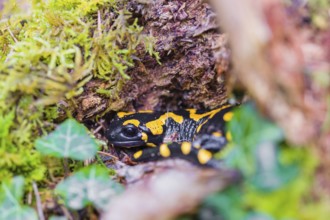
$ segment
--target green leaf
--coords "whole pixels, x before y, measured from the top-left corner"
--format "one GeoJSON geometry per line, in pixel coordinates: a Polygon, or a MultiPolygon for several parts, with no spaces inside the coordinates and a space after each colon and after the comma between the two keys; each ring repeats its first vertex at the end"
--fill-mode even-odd
{"type": "Polygon", "coordinates": [[[12,181],[4,181],[2,185],[1,184],[0,195],[0,220],[6,220],[10,219],[21,220],[34,220],[38,219],[35,210],[29,207],[21,205],[21,200],[23,195],[24,179],[24,178],[19,176],[12,179],[12,181]]]}
{"type": "Polygon", "coordinates": [[[96,154],[98,147],[96,141],[90,137],[86,128],[75,120],[73,119],[68,119],[63,123],[57,127],[57,129],[48,135],[44,137],[40,138],[36,140],[36,146],[37,150],[43,154],[57,157],[62,158],[70,158],[78,160],[84,160],[92,157],[96,154]]]}
{"type": "Polygon", "coordinates": [[[228,124],[228,129],[232,135],[233,141],[230,145],[234,145],[233,149],[228,154],[225,159],[225,163],[230,166],[236,168],[240,169],[245,176],[251,175],[255,173],[257,168],[256,159],[256,154],[257,148],[262,142],[277,143],[283,140],[284,138],[282,130],[274,124],[271,123],[257,114],[257,111],[253,105],[249,105],[247,104],[237,109],[234,113],[234,118],[228,124]]]}
{"type": "Polygon", "coordinates": [[[262,117],[257,113],[257,109],[251,104],[247,104],[235,110],[235,116],[232,121],[229,122],[228,127],[231,132],[232,132],[232,136],[235,142],[236,143],[241,145],[246,146],[256,145],[263,141],[268,141],[277,142],[283,140],[284,136],[282,131],[279,127],[262,117]]]}
{"type": "Polygon", "coordinates": [[[14,206],[19,206],[19,201],[21,198],[23,194],[24,178],[19,176],[20,177],[15,177],[11,182],[5,181],[1,186],[0,196],[0,200],[3,206],[9,206],[7,207],[14,206]]]}
{"type": "Polygon", "coordinates": [[[78,210],[90,204],[94,205],[97,208],[103,210],[107,207],[112,197],[113,197],[120,193],[123,189],[121,185],[113,181],[109,178],[108,169],[94,165],[94,166],[87,167],[80,170],[80,171],[69,177],[56,186],[55,192],[59,194],[64,200],[64,202],[69,208],[78,210]]]}
{"type": "Polygon", "coordinates": [[[0,220],[6,220],[10,219],[17,220],[37,220],[38,218],[34,209],[26,206],[22,206],[24,207],[14,207],[7,209],[2,210],[0,207],[0,211],[1,213],[0,216],[0,220]]]}

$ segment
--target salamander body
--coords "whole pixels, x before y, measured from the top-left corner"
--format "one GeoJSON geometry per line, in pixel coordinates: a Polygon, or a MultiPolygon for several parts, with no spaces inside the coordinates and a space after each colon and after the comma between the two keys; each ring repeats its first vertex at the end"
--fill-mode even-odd
{"type": "Polygon", "coordinates": [[[194,109],[189,109],[170,112],[164,112],[142,111],[134,113],[128,112],[118,112],[115,117],[110,123],[106,133],[106,137],[113,146],[128,149],[132,154],[132,161],[148,161],[157,160],[162,158],[177,157],[182,158],[196,164],[215,167],[218,161],[213,159],[214,154],[222,149],[231,138],[230,132],[226,132],[225,123],[231,120],[233,114],[231,106],[225,106],[209,111],[202,111],[194,109]]]}

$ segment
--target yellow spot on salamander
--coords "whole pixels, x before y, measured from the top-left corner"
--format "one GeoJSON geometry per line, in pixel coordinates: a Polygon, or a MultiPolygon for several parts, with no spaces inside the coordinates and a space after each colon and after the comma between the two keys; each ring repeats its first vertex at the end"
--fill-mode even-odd
{"type": "Polygon", "coordinates": [[[232,113],[234,112],[229,112],[225,113],[223,117],[224,121],[228,122],[229,121],[232,119],[234,114],[232,113]]]}
{"type": "Polygon", "coordinates": [[[198,126],[196,130],[198,134],[199,131],[200,132],[201,127],[208,121],[206,119],[206,121],[198,126]]]}
{"type": "Polygon", "coordinates": [[[151,121],[147,123],[146,122],[146,127],[150,130],[153,135],[161,135],[163,132],[163,125],[166,124],[162,122],[157,119],[158,120],[151,121]]]}
{"type": "Polygon", "coordinates": [[[204,149],[200,149],[198,152],[198,153],[197,157],[200,164],[205,164],[212,158],[212,154],[211,152],[204,149]]]}
{"type": "Polygon", "coordinates": [[[189,142],[182,142],[181,146],[181,150],[184,155],[188,155],[191,151],[191,143],[189,142]]]}
{"type": "Polygon", "coordinates": [[[204,124],[205,124],[210,120],[208,119],[206,120],[199,125],[196,130],[197,132],[198,133],[204,124]]]}
{"type": "Polygon", "coordinates": [[[172,154],[171,153],[169,149],[167,144],[161,144],[160,147],[159,152],[160,150],[160,155],[163,157],[168,157],[172,154]]]}
{"type": "Polygon", "coordinates": [[[139,120],[133,119],[129,119],[131,120],[127,120],[123,122],[123,125],[133,124],[134,125],[137,127],[139,126],[140,122],[139,120]]]}
{"type": "Polygon", "coordinates": [[[230,132],[228,130],[226,133],[226,138],[228,141],[232,141],[232,136],[230,132]]]}
{"type": "Polygon", "coordinates": [[[220,132],[214,132],[211,134],[215,137],[221,137],[222,135],[222,133],[220,132]]]}
{"type": "Polygon", "coordinates": [[[158,146],[153,143],[147,143],[145,144],[149,147],[155,147],[158,146]]]}
{"type": "Polygon", "coordinates": [[[201,129],[204,124],[205,124],[213,117],[219,112],[223,109],[230,107],[231,106],[227,105],[220,108],[216,109],[215,109],[209,112],[207,112],[203,114],[196,114],[196,109],[188,109],[186,110],[190,112],[190,118],[191,118],[196,121],[198,121],[205,117],[209,117],[207,119],[200,124],[198,126],[196,130],[197,133],[200,132],[201,129]]]}
{"type": "Polygon", "coordinates": [[[202,114],[198,114],[196,113],[196,109],[187,109],[188,112],[189,110],[190,115],[189,115],[191,119],[196,120],[194,121],[199,121],[201,119],[205,117],[211,118],[223,109],[230,107],[229,105],[226,105],[224,106],[202,114]]]}
{"type": "Polygon", "coordinates": [[[164,131],[163,132],[163,127],[165,124],[167,119],[170,118],[171,118],[176,122],[180,124],[184,121],[183,117],[179,115],[177,115],[171,112],[169,112],[162,115],[157,119],[146,123],[146,127],[150,130],[153,135],[161,135],[164,131]]]}
{"type": "Polygon", "coordinates": [[[146,142],[147,142],[148,138],[148,135],[144,132],[142,132],[141,135],[142,135],[141,139],[146,142]]]}
{"type": "Polygon", "coordinates": [[[160,117],[164,119],[171,118],[176,122],[180,124],[182,123],[184,119],[183,118],[182,116],[174,114],[175,113],[170,112],[166,113],[160,117]]]}
{"type": "Polygon", "coordinates": [[[137,159],[142,156],[143,151],[142,150],[138,150],[140,151],[135,152],[133,156],[136,160],[137,159]]]}
{"type": "Polygon", "coordinates": [[[142,110],[138,111],[138,113],[153,113],[153,111],[151,110],[142,110]]]}
{"type": "Polygon", "coordinates": [[[117,115],[119,118],[123,118],[122,117],[134,114],[134,112],[118,112],[117,115]]]}

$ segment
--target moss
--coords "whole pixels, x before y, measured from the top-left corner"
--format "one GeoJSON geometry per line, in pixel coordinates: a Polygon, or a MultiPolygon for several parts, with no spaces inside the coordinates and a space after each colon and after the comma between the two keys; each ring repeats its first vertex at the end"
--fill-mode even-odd
{"type": "Polygon", "coordinates": [[[29,179],[39,180],[43,177],[43,173],[45,169],[42,165],[40,160],[40,156],[37,152],[33,150],[33,142],[31,142],[33,131],[33,124],[28,122],[27,118],[21,121],[19,117],[15,117],[15,109],[7,110],[9,109],[0,108],[1,115],[0,116],[0,124],[2,125],[0,129],[0,158],[1,156],[0,165],[1,169],[0,172],[0,176],[2,180],[6,178],[12,177],[14,175],[21,175],[26,176],[31,178],[29,179]]]}
{"type": "Polygon", "coordinates": [[[130,77],[126,74],[126,70],[134,65],[133,57],[136,52],[136,48],[144,42],[149,42],[145,45],[146,53],[157,57],[147,36],[141,34],[142,28],[125,8],[125,2],[119,2],[112,0],[95,0],[91,1],[75,0],[51,0],[49,1],[22,1],[21,4],[26,4],[24,9],[15,3],[9,1],[5,4],[1,13],[0,32],[0,124],[4,125],[0,129],[0,157],[5,159],[0,160],[0,177],[9,177],[20,174],[26,177],[27,181],[42,179],[45,169],[40,156],[34,149],[34,140],[54,127],[51,121],[58,116],[57,103],[65,99],[68,104],[67,109],[69,114],[75,109],[74,98],[84,92],[84,85],[95,77],[104,81],[105,87],[102,91],[108,96],[112,96],[120,91],[121,87],[130,77]]]}

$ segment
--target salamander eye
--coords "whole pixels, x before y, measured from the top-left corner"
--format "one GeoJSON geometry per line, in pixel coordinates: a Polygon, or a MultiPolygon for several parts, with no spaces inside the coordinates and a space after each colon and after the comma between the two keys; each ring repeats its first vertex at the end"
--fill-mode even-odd
{"type": "Polygon", "coordinates": [[[125,126],[122,130],[123,134],[128,137],[133,137],[137,135],[138,131],[138,129],[133,125],[129,125],[125,126]]]}

